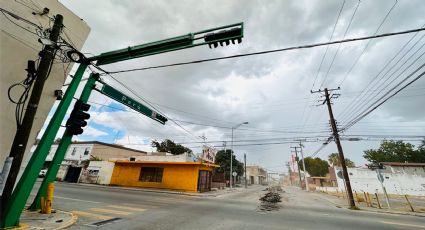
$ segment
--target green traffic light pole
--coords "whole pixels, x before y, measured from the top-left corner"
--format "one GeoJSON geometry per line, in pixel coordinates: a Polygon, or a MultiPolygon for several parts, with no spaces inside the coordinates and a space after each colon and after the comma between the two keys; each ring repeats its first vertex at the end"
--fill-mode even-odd
{"type": "MultiPolygon", "coordinates": [[[[62,137],[56,152],[53,158],[50,166],[44,178],[36,196],[33,202],[29,208],[31,210],[36,210],[41,208],[41,197],[46,198],[47,194],[47,187],[49,183],[54,181],[62,161],[63,161],[67,150],[72,141],[73,133],[72,135],[67,128],[62,137]]],[[[88,100],[95,85],[96,79],[98,74],[90,74],[90,75],[81,94],[80,99],[83,103],[87,103],[88,100]]]]}
{"type": "Polygon", "coordinates": [[[63,98],[59,104],[40,141],[21,177],[15,188],[2,216],[1,224],[0,228],[6,228],[15,226],[19,226],[19,218],[34,184],[43,165],[59,128],[64,117],[86,69],[88,65],[86,64],[80,64],[63,98]]]}
{"type": "MultiPolygon", "coordinates": [[[[0,227],[5,228],[19,226],[19,220],[22,211],[39,174],[67,111],[85,71],[88,65],[92,62],[97,62],[96,65],[104,65],[137,58],[147,56],[184,49],[207,44],[211,46],[217,47],[219,43],[228,45],[236,40],[240,43],[243,36],[243,22],[231,25],[219,27],[168,39],[104,53],[97,56],[86,59],[78,68],[69,86],[57,108],[32,156],[19,181],[16,186],[1,218],[0,227]],[[205,42],[196,42],[203,38],[205,42]]],[[[67,131],[58,148],[61,147],[55,154],[54,159],[41,186],[36,199],[31,206],[36,208],[42,195],[46,193],[46,187],[48,183],[54,181],[60,163],[63,159],[67,148],[71,142],[72,136],[68,137],[67,131]]],[[[91,75],[81,96],[82,99],[86,98],[85,102],[87,102],[96,79],[91,75]]]]}

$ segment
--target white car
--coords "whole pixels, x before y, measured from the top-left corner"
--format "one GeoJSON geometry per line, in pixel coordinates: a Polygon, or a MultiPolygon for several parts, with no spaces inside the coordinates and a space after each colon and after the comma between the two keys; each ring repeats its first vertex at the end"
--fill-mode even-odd
{"type": "Polygon", "coordinates": [[[39,174],[39,177],[45,177],[47,172],[47,169],[42,169],[39,174]]]}

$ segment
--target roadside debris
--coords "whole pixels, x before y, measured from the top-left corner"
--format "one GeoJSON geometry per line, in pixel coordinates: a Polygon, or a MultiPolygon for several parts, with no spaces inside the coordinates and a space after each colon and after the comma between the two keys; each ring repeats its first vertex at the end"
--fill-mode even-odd
{"type": "Polygon", "coordinates": [[[280,205],[278,203],[282,202],[281,201],[281,195],[278,193],[284,191],[279,187],[281,186],[274,186],[276,187],[272,187],[268,188],[268,192],[261,197],[260,198],[261,203],[259,207],[259,211],[273,211],[278,210],[280,209],[280,205]]]}
{"type": "Polygon", "coordinates": [[[272,203],[276,203],[281,202],[281,197],[279,193],[272,191],[268,192],[264,195],[264,196],[260,198],[260,201],[265,202],[272,203]]]}

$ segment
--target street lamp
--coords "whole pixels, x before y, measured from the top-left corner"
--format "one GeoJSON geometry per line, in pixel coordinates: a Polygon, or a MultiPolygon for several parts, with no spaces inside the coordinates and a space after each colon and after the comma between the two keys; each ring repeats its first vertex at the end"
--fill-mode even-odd
{"type": "Polygon", "coordinates": [[[233,155],[232,153],[233,149],[233,136],[234,130],[238,128],[243,125],[248,124],[248,122],[244,122],[242,123],[241,123],[237,125],[232,127],[231,130],[232,128],[231,139],[231,143],[230,160],[230,189],[232,189],[232,173],[233,175],[232,163],[233,159],[232,161],[233,155]]]}

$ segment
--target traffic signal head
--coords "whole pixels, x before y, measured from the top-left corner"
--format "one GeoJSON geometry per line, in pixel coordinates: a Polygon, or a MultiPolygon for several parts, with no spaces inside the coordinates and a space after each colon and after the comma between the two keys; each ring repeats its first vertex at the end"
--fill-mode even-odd
{"type": "Polygon", "coordinates": [[[77,100],[66,124],[66,126],[69,132],[74,135],[78,135],[83,133],[83,131],[82,127],[88,126],[87,125],[87,121],[84,121],[90,118],[90,114],[86,113],[90,108],[90,105],[85,103],[80,100],[77,100]]]}
{"type": "Polygon", "coordinates": [[[231,41],[233,43],[231,44],[236,44],[236,41],[241,44],[243,35],[243,31],[242,27],[236,27],[238,28],[233,28],[226,30],[222,30],[218,32],[213,33],[209,33],[204,36],[204,40],[209,46],[211,49],[213,45],[215,49],[216,48],[217,48],[219,43],[222,46],[226,45],[226,46],[230,44],[231,41]]]}

